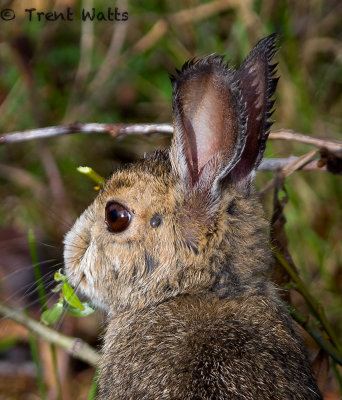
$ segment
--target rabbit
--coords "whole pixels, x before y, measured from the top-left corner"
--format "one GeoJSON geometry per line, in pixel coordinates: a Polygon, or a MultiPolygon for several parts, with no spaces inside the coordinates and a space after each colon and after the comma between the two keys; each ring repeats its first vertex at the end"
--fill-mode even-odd
{"type": "Polygon", "coordinates": [[[272,260],[269,242],[269,226],[252,184],[255,173],[264,153],[271,123],[269,119],[274,102],[270,100],[274,93],[278,79],[271,61],[277,49],[277,36],[273,34],[263,39],[254,47],[238,70],[229,67],[222,56],[213,55],[189,61],[172,77],[174,133],[170,149],[159,149],[134,164],[126,165],[113,173],[89,208],[79,217],[65,238],[65,272],[71,284],[77,287],[108,315],[100,365],[98,399],[237,399],[322,399],[298,332],[268,275],[272,260]]]}

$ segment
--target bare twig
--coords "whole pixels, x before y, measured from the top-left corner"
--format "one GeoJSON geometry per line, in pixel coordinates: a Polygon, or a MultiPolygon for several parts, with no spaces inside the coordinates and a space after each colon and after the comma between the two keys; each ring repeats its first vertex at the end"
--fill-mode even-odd
{"type": "MultiPolygon", "coordinates": [[[[280,177],[285,178],[287,177],[297,170],[301,169],[303,167],[309,163],[318,152],[318,150],[314,149],[286,165],[281,171],[280,173],[280,177]]],[[[259,191],[259,195],[262,197],[270,190],[274,187],[275,179],[273,178],[259,191]]]]}
{"type": "Polygon", "coordinates": [[[28,316],[23,312],[12,308],[4,304],[0,303],[0,314],[15,321],[24,326],[36,334],[42,339],[50,343],[52,343],[67,350],[71,355],[95,367],[98,365],[100,356],[93,348],[79,338],[70,337],[60,333],[48,327],[43,325],[34,319],[28,316]]]}
{"type": "MultiPolygon", "coordinates": [[[[103,133],[108,134],[114,138],[125,135],[130,135],[134,134],[138,135],[159,134],[173,134],[173,127],[169,124],[113,124],[89,123],[80,123],[76,122],[71,124],[41,128],[31,130],[8,133],[0,135],[0,144],[14,143],[37,139],[48,138],[67,134],[80,133],[86,134],[95,133],[103,133]]],[[[301,157],[297,157],[291,156],[287,158],[273,159],[264,159],[258,170],[265,171],[275,171],[287,167],[283,172],[286,176],[299,169],[312,170],[326,170],[326,168],[320,166],[314,161],[309,161],[319,150],[313,150],[313,153],[310,152],[301,157]]],[[[342,154],[342,142],[336,140],[332,140],[314,137],[306,135],[289,130],[280,130],[271,133],[269,137],[272,140],[284,140],[295,141],[304,143],[328,150],[336,154],[342,154]]],[[[264,189],[265,194],[273,184],[271,181],[264,189]]]]}
{"type": "Polygon", "coordinates": [[[161,133],[172,134],[173,130],[172,125],[166,124],[112,124],[90,123],[79,123],[75,123],[59,126],[55,126],[44,128],[4,134],[0,135],[0,144],[19,142],[36,139],[46,138],[75,133],[83,133],[87,134],[92,133],[105,133],[110,135],[114,138],[123,135],[161,133]]]}
{"type": "Polygon", "coordinates": [[[296,131],[283,129],[284,130],[280,130],[274,131],[270,134],[269,139],[276,140],[280,139],[282,140],[286,140],[299,142],[312,145],[316,147],[325,148],[333,152],[342,154],[342,142],[340,141],[322,138],[315,137],[297,132],[296,131]]]}
{"type": "MultiPolygon", "coordinates": [[[[293,164],[301,158],[293,155],[286,158],[264,158],[261,163],[258,169],[260,171],[275,171],[280,170],[284,168],[289,165],[293,164]]],[[[317,162],[319,160],[315,159],[310,161],[299,169],[304,170],[308,170],[313,171],[317,170],[326,171],[326,166],[320,167],[317,162]]]]}
{"type": "MultiPolygon", "coordinates": [[[[107,133],[114,137],[129,134],[148,134],[152,133],[173,134],[173,128],[171,124],[164,123],[158,124],[119,124],[83,123],[75,122],[75,123],[59,126],[55,126],[37,129],[0,134],[0,144],[18,142],[29,140],[45,138],[75,133],[107,133]]],[[[325,148],[333,152],[342,152],[342,142],[340,141],[315,137],[290,130],[283,129],[271,132],[269,136],[269,140],[285,140],[305,143],[316,147],[325,148]]]]}

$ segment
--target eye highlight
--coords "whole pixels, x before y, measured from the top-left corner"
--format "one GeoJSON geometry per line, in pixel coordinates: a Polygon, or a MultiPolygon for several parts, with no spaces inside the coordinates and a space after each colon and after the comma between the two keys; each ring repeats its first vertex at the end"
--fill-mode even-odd
{"type": "Polygon", "coordinates": [[[131,215],[129,211],[122,204],[115,202],[108,202],[105,209],[105,222],[109,231],[113,233],[117,233],[122,232],[127,229],[130,223],[131,219],[131,215]]]}

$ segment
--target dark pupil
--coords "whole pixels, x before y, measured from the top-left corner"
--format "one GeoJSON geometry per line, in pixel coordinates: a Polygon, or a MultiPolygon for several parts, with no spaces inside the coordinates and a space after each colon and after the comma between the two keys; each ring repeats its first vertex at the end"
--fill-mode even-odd
{"type": "Polygon", "coordinates": [[[119,214],[118,211],[115,209],[111,209],[109,213],[109,215],[111,222],[115,223],[119,215],[122,215],[122,210],[119,214]]]}
{"type": "Polygon", "coordinates": [[[129,212],[125,207],[118,203],[109,203],[106,207],[106,221],[108,229],[112,232],[121,232],[125,230],[128,226],[130,222],[131,218],[131,214],[129,212]]]}

